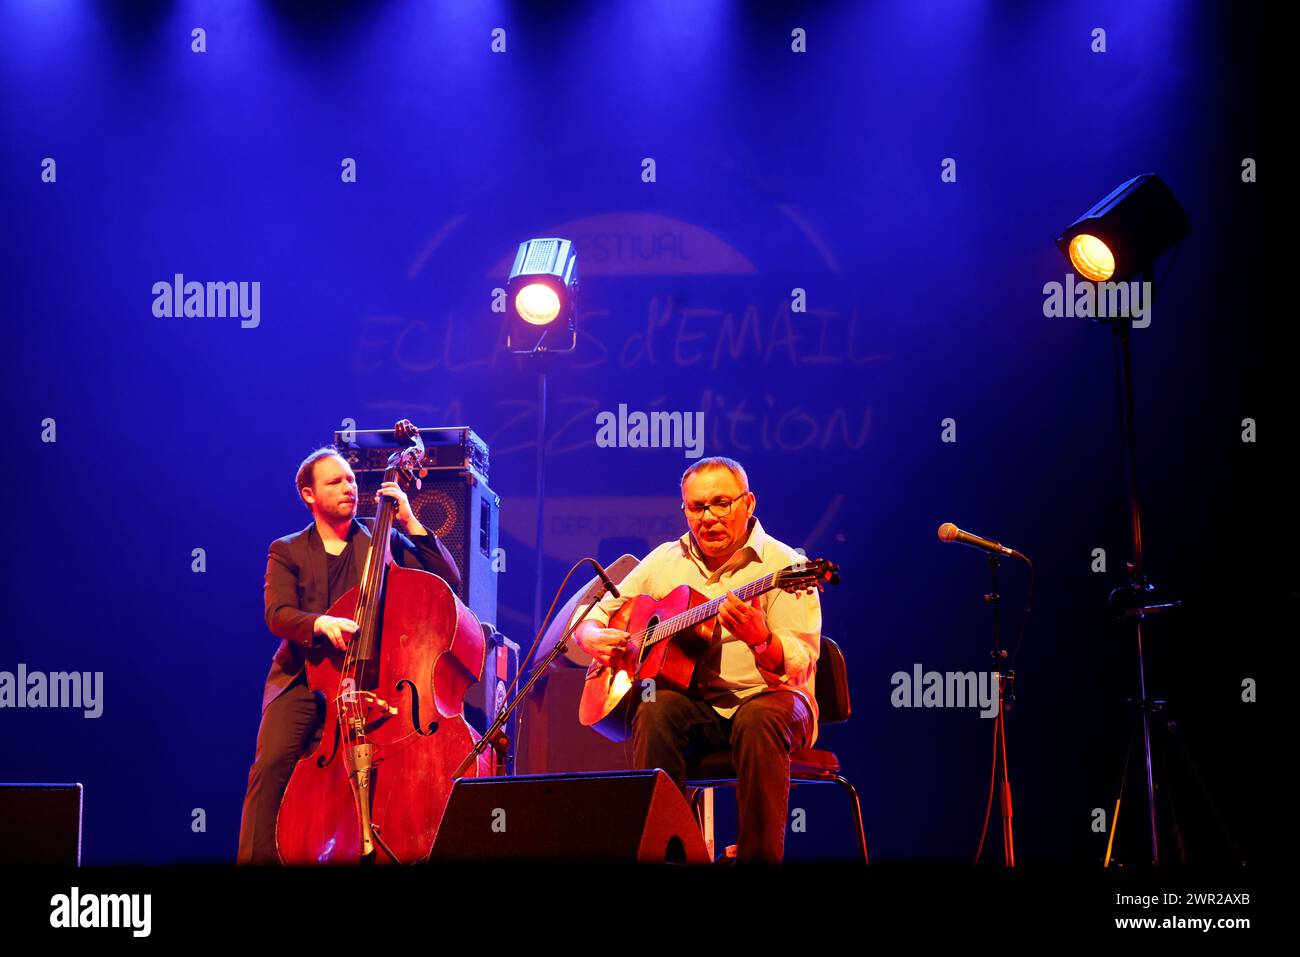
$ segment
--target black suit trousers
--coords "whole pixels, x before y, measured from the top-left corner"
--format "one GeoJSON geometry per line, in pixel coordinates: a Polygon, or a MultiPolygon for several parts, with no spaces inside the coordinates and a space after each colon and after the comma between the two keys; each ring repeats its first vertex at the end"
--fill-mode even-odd
{"type": "Polygon", "coordinates": [[[264,709],[258,733],[255,759],[250,769],[242,813],[237,860],[239,864],[273,865],[279,862],[275,838],[275,825],[280,803],[298,759],[319,743],[324,711],[324,698],[308,686],[304,671],[264,709]]]}

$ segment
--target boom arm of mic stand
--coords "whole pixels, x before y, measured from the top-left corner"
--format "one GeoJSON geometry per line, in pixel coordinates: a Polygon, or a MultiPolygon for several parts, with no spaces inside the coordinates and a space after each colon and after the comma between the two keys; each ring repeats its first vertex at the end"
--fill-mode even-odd
{"type": "Polygon", "coordinates": [[[541,663],[533,668],[533,672],[528,681],[498,714],[492,725],[487,728],[482,736],[471,751],[451,775],[453,781],[461,778],[466,771],[498,736],[510,716],[518,705],[547,671],[552,663],[567,650],[567,642],[572,634],[599,602],[599,599],[590,604],[584,612],[564,633],[541,663]]]}

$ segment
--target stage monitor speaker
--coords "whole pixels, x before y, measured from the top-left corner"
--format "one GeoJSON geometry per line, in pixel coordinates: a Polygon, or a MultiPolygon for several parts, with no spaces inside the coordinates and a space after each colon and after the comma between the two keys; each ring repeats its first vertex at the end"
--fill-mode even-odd
{"type": "MultiPolygon", "coordinates": [[[[497,623],[497,574],[493,566],[499,542],[498,520],[500,499],[474,470],[460,471],[431,471],[422,481],[422,489],[410,497],[412,509],[422,525],[441,539],[453,556],[463,578],[456,594],[482,623],[497,623]]],[[[375,495],[383,478],[382,471],[362,471],[357,473],[361,517],[372,518],[376,512],[375,495]]]]}
{"type": "Polygon", "coordinates": [[[0,784],[0,865],[48,865],[79,866],[81,854],[82,784],[0,784]]]}
{"type": "Polygon", "coordinates": [[[688,864],[709,864],[709,856],[698,824],[680,791],[661,769],[586,775],[534,775],[501,778],[461,779],[455,784],[433,847],[430,860],[577,860],[688,864]]]}

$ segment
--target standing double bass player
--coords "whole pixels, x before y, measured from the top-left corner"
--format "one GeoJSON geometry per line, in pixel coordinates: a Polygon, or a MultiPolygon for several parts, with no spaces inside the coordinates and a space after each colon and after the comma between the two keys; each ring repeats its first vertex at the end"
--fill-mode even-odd
{"type": "MultiPolygon", "coordinates": [[[[265,683],[255,759],[250,769],[241,820],[237,862],[241,864],[277,864],[276,814],[296,763],[321,731],[323,708],[316,692],[308,686],[305,668],[306,649],[325,640],[344,650],[358,627],[355,621],[325,614],[335,600],[359,583],[370,546],[370,534],[357,517],[358,491],[355,473],[334,447],[325,447],[312,452],[300,465],[294,484],[300,499],[311,512],[314,521],[303,530],[276,540],[270,545],[265,582],[265,611],[267,626],[281,641],[265,683]]],[[[376,494],[394,499],[395,523],[406,531],[392,530],[391,550],[394,563],[439,575],[453,590],[460,585],[460,573],[448,549],[413,514],[406,493],[395,482],[385,482],[376,494]]]]}

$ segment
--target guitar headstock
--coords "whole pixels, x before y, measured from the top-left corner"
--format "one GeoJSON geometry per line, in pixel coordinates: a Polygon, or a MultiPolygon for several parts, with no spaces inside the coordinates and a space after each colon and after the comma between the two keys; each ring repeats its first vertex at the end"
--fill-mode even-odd
{"type": "Polygon", "coordinates": [[[774,581],[775,586],[787,592],[794,594],[824,590],[826,584],[836,585],[840,584],[839,566],[829,560],[817,559],[798,562],[776,573],[774,581]]]}
{"type": "Polygon", "coordinates": [[[398,440],[410,446],[416,447],[423,453],[423,441],[419,430],[410,420],[404,419],[396,423],[394,430],[398,440]]]}
{"type": "Polygon", "coordinates": [[[394,429],[398,441],[408,444],[406,448],[396,451],[389,458],[388,467],[397,471],[397,481],[403,488],[414,488],[417,492],[421,486],[419,474],[425,454],[425,449],[420,431],[410,420],[404,419],[397,422],[394,429]]]}

